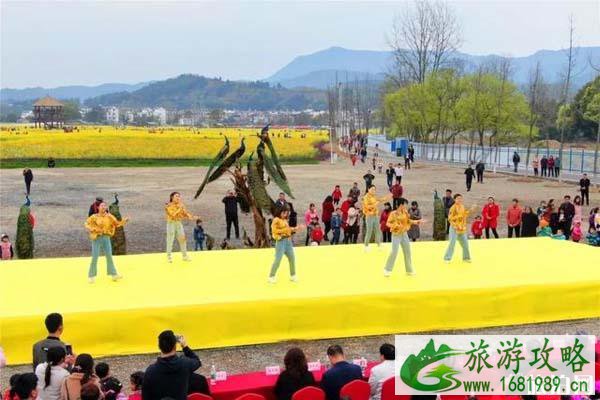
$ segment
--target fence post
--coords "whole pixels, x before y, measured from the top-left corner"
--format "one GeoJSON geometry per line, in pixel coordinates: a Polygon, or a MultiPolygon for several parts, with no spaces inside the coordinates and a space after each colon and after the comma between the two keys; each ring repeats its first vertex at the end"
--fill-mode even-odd
{"type": "Polygon", "coordinates": [[[584,169],[584,163],[585,151],[586,150],[582,149],[581,160],[581,171],[579,172],[583,173],[584,169]]]}

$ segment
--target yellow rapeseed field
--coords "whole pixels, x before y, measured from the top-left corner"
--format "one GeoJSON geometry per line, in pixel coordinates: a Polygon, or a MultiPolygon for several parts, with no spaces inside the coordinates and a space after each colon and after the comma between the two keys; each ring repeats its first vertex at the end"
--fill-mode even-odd
{"type": "MultiPolygon", "coordinates": [[[[23,125],[5,125],[0,127],[0,160],[33,159],[96,159],[211,159],[223,145],[225,135],[230,139],[230,151],[234,151],[239,145],[242,137],[246,138],[247,155],[254,150],[259,140],[257,135],[261,129],[245,128],[204,128],[170,127],[145,128],[139,127],[79,126],[72,132],[64,132],[60,130],[46,130],[23,125]]],[[[316,152],[315,143],[328,140],[327,130],[270,129],[271,137],[279,154],[282,159],[303,159],[315,157],[316,152]]]]}

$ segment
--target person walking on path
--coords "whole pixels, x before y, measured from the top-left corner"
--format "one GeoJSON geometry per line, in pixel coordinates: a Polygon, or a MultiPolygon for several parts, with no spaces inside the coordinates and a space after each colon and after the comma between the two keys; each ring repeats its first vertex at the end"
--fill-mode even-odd
{"type": "Polygon", "coordinates": [[[514,233],[516,238],[520,238],[520,228],[522,221],[522,208],[520,207],[518,199],[512,199],[512,204],[507,211],[508,238],[512,238],[514,233]]]}
{"type": "Polygon", "coordinates": [[[31,185],[32,182],[34,177],[32,172],[30,168],[25,168],[23,171],[24,180],[26,188],[26,195],[28,196],[30,195],[31,185]]]}
{"type": "Polygon", "coordinates": [[[354,181],[353,185],[349,191],[349,192],[348,196],[353,198],[355,203],[356,202],[357,202],[359,197],[361,193],[360,188],[359,190],[358,183],[354,181]]]}
{"type": "Polygon", "coordinates": [[[548,177],[554,177],[554,163],[555,161],[553,155],[549,156],[547,163],[547,165],[548,173],[547,171],[548,177]]]}
{"type": "Polygon", "coordinates": [[[378,216],[379,212],[378,207],[379,203],[387,201],[391,199],[391,195],[377,198],[376,193],[376,188],[373,184],[369,189],[367,193],[363,198],[362,211],[365,217],[366,229],[364,240],[365,251],[368,251],[369,247],[369,243],[373,235],[375,235],[375,240],[378,246],[381,246],[381,232],[379,228],[379,220],[378,216]]]}
{"type": "Polygon", "coordinates": [[[392,190],[391,189],[392,185],[393,185],[395,173],[394,168],[392,163],[389,163],[388,167],[386,170],[386,176],[388,189],[392,190]]]}
{"type": "Polygon", "coordinates": [[[561,160],[559,156],[557,156],[554,161],[554,176],[558,178],[560,174],[561,164],[561,160]]]}
{"type": "Polygon", "coordinates": [[[387,220],[387,225],[391,232],[392,249],[384,268],[384,276],[389,277],[393,270],[399,247],[402,247],[403,254],[406,273],[408,275],[416,275],[413,268],[410,247],[410,240],[407,232],[413,226],[417,226],[423,221],[420,219],[411,219],[409,213],[406,208],[407,200],[402,199],[397,209],[391,212],[387,220]]]}
{"type": "Polygon", "coordinates": [[[92,243],[92,258],[89,269],[88,276],[90,283],[94,283],[97,272],[97,263],[101,249],[104,251],[107,263],[107,273],[115,281],[123,278],[118,273],[114,264],[112,256],[112,247],[110,238],[114,235],[117,228],[125,225],[129,220],[129,218],[124,218],[120,221],[116,219],[113,215],[109,213],[106,203],[103,202],[99,204],[98,212],[87,218],[85,225],[92,243]]]}
{"type": "Polygon", "coordinates": [[[445,216],[447,221],[446,228],[446,234],[448,234],[449,233],[450,223],[448,219],[449,213],[450,208],[454,205],[454,199],[452,195],[452,190],[446,188],[445,195],[442,199],[444,206],[445,212],[445,216]]]}
{"type": "Polygon", "coordinates": [[[586,173],[585,172],[579,182],[579,189],[581,194],[582,202],[582,206],[585,202],[585,205],[589,206],[589,195],[590,181],[586,173]]]}
{"type": "Polygon", "coordinates": [[[532,209],[531,207],[525,207],[525,210],[522,215],[521,237],[537,237],[537,228],[539,225],[539,219],[536,213],[532,209]]]}
{"type": "Polygon", "coordinates": [[[174,240],[177,239],[184,261],[191,261],[187,254],[187,248],[186,237],[182,222],[184,220],[193,220],[202,219],[198,216],[195,216],[187,211],[181,199],[181,196],[179,192],[172,192],[169,197],[169,202],[165,205],[166,223],[167,221],[166,232],[166,244],[167,260],[170,264],[172,261],[172,249],[174,240]]]}
{"type": "Polygon", "coordinates": [[[384,208],[380,216],[379,222],[380,224],[380,228],[382,235],[384,244],[391,242],[391,231],[387,225],[387,221],[389,216],[392,211],[392,205],[387,201],[384,205],[384,208]]]}
{"type": "Polygon", "coordinates": [[[403,193],[403,188],[401,184],[397,182],[392,185],[392,186],[390,191],[392,195],[393,202],[392,206],[394,210],[398,207],[401,197],[402,199],[403,193]]]}
{"type": "Polygon", "coordinates": [[[334,202],[332,196],[327,196],[322,204],[322,221],[325,226],[324,235],[324,240],[329,242],[328,234],[331,230],[331,222],[332,216],[335,210],[334,202]]]}
{"type": "MultiPolygon", "coordinates": [[[[410,219],[416,221],[422,220],[422,215],[417,202],[412,200],[410,209],[408,210],[410,219]]],[[[411,223],[411,225],[407,233],[410,240],[414,242],[420,237],[420,224],[411,223]]]]}
{"type": "Polygon", "coordinates": [[[453,197],[454,202],[449,211],[448,220],[450,224],[449,235],[449,243],[444,258],[445,262],[448,263],[451,261],[453,255],[456,242],[457,240],[459,242],[462,248],[462,257],[464,262],[471,262],[471,258],[469,249],[467,231],[468,216],[475,208],[475,204],[470,210],[466,210],[463,201],[462,195],[457,193],[453,197]]]}
{"type": "Polygon", "coordinates": [[[467,191],[470,191],[471,189],[473,177],[475,176],[475,172],[471,165],[470,163],[464,173],[466,177],[466,187],[467,191]]]}
{"type": "Polygon", "coordinates": [[[339,185],[335,185],[334,189],[332,193],[332,197],[334,205],[338,206],[343,195],[339,185]]]}
{"type": "Polygon", "coordinates": [[[350,157],[351,163],[353,167],[356,165],[357,158],[357,154],[356,153],[352,153],[350,157]]]}
{"type": "Polygon", "coordinates": [[[293,282],[297,282],[295,266],[295,257],[292,240],[291,238],[293,234],[304,228],[304,224],[293,228],[288,225],[289,212],[288,208],[284,207],[276,212],[275,217],[272,222],[271,227],[272,236],[275,241],[275,258],[270,271],[268,282],[272,284],[276,283],[276,274],[284,254],[287,258],[289,263],[290,273],[290,280],[293,282]]]}
{"type": "Polygon", "coordinates": [[[394,168],[394,173],[396,178],[396,182],[401,184],[402,178],[404,173],[404,169],[400,163],[398,163],[394,168]]]}
{"type": "Polygon", "coordinates": [[[415,151],[413,146],[411,143],[408,148],[408,153],[411,165],[413,162],[414,164],[414,155],[415,151]]]}
{"type": "Polygon", "coordinates": [[[363,179],[365,182],[365,192],[368,192],[369,189],[372,185],[375,178],[375,176],[371,173],[370,169],[363,177],[363,179]]]}
{"type": "Polygon", "coordinates": [[[477,183],[483,183],[483,177],[485,168],[485,164],[480,160],[476,165],[475,169],[477,178],[477,183]]]}
{"type": "Polygon", "coordinates": [[[238,199],[233,190],[228,190],[226,196],[222,200],[225,206],[226,228],[226,239],[230,241],[231,235],[231,230],[232,224],[235,231],[235,235],[236,239],[240,239],[238,216],[238,199]]]}
{"type": "Polygon", "coordinates": [[[537,155],[533,158],[532,163],[532,167],[534,172],[534,176],[537,177],[539,174],[539,161],[537,155]]]}
{"type": "Polygon", "coordinates": [[[541,175],[542,177],[546,177],[547,176],[547,172],[548,160],[545,155],[543,155],[540,161],[541,171],[541,175]]]}
{"type": "Polygon", "coordinates": [[[497,230],[498,219],[500,214],[500,208],[495,202],[494,197],[489,197],[487,204],[483,207],[482,214],[482,223],[485,233],[486,239],[489,239],[489,233],[491,228],[493,234],[495,238],[499,237],[497,230]]]}
{"type": "Polygon", "coordinates": [[[513,158],[512,159],[514,166],[514,172],[516,173],[518,170],[518,166],[520,162],[520,158],[519,154],[515,151],[513,154],[513,158]]]}

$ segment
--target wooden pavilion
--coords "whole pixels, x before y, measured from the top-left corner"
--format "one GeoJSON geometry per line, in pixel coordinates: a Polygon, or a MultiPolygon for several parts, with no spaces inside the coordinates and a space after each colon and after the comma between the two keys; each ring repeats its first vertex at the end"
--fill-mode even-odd
{"type": "Polygon", "coordinates": [[[43,127],[47,129],[60,128],[64,125],[64,104],[52,97],[47,96],[37,100],[34,104],[33,109],[35,127],[43,127]]]}

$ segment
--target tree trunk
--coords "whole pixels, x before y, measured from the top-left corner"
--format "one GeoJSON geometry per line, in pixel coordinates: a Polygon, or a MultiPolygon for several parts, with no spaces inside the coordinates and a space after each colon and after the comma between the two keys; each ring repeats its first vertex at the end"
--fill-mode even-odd
{"type": "Polygon", "coordinates": [[[598,172],[598,154],[600,146],[600,119],[598,122],[597,135],[595,148],[594,157],[594,167],[593,172],[594,176],[596,176],[598,172]]]}
{"type": "Polygon", "coordinates": [[[254,248],[265,248],[270,247],[270,239],[266,221],[261,209],[257,205],[255,200],[250,191],[245,177],[240,168],[236,168],[232,174],[234,179],[235,187],[237,193],[245,198],[253,215],[255,229],[254,240],[254,248]]]}

